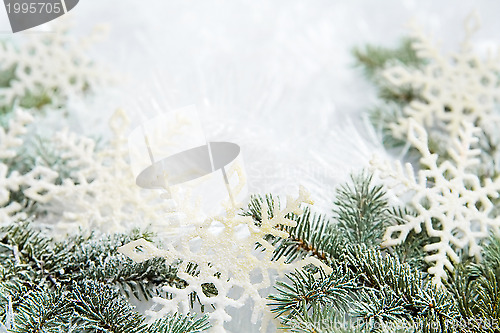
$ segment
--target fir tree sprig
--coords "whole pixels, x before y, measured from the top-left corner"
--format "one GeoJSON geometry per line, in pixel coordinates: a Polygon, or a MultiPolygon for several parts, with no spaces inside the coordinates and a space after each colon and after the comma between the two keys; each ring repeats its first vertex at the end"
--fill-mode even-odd
{"type": "Polygon", "coordinates": [[[278,295],[269,295],[271,311],[277,314],[285,322],[304,311],[308,313],[317,308],[332,307],[340,311],[345,308],[347,304],[351,299],[350,295],[357,286],[351,274],[342,266],[337,266],[336,270],[331,274],[327,275],[321,268],[316,272],[307,269],[297,270],[286,276],[290,282],[277,281],[276,288],[278,295]]]}
{"type": "Polygon", "coordinates": [[[419,68],[427,62],[418,56],[412,45],[414,40],[410,38],[403,38],[395,48],[390,48],[372,45],[369,44],[363,47],[357,47],[353,49],[352,53],[354,57],[356,66],[361,68],[366,78],[372,82],[378,90],[378,94],[381,99],[387,102],[392,102],[398,105],[405,105],[414,100],[419,98],[419,93],[410,87],[397,88],[387,84],[380,74],[381,70],[385,69],[387,66],[399,64],[412,68],[419,68]]]}
{"type": "Polygon", "coordinates": [[[374,107],[368,111],[368,117],[373,125],[382,135],[382,141],[387,148],[400,148],[405,147],[406,141],[394,136],[390,126],[398,121],[403,115],[403,109],[413,101],[421,99],[419,91],[409,86],[397,87],[388,83],[386,79],[381,75],[382,71],[389,66],[400,65],[410,68],[419,68],[426,64],[426,60],[418,57],[413,45],[414,40],[410,38],[403,38],[395,48],[377,46],[369,44],[363,47],[356,47],[352,51],[356,66],[360,68],[367,79],[373,84],[382,103],[374,107]]]}
{"type": "MultiPolygon", "coordinates": [[[[332,227],[329,234],[324,233],[319,223],[311,232],[324,242],[336,243],[339,250],[328,261],[334,271],[331,275],[305,268],[287,275],[286,280],[277,282],[275,293],[269,296],[271,310],[280,320],[282,326],[294,332],[459,332],[470,333],[479,331],[497,332],[499,316],[500,237],[492,236],[484,252],[484,261],[480,264],[467,264],[465,268],[458,268],[445,288],[439,288],[433,285],[427,273],[421,244],[425,242],[425,235],[411,234],[413,244],[405,244],[391,248],[380,248],[377,243],[388,224],[405,222],[405,217],[414,213],[406,207],[392,207],[388,204],[384,188],[372,185],[371,175],[361,174],[352,178],[351,183],[340,186],[334,208],[335,215],[330,218],[324,217],[332,227]],[[373,229],[361,227],[367,222],[373,229]]],[[[307,215],[295,228],[310,222],[311,215],[307,215]]],[[[324,258],[313,251],[307,254],[324,258]]]]}
{"type": "MultiPolygon", "coordinates": [[[[275,247],[273,261],[285,256],[287,262],[291,262],[309,255],[312,255],[327,263],[331,263],[333,259],[340,257],[344,245],[351,242],[373,246],[378,246],[386,226],[392,223],[399,218],[389,207],[383,186],[373,184],[372,176],[363,172],[352,177],[351,182],[339,187],[337,193],[333,211],[334,215],[330,217],[313,211],[309,206],[303,207],[303,213],[299,216],[291,214],[287,217],[297,222],[297,226],[283,228],[290,236],[286,238],[275,238],[271,241],[275,247]]],[[[279,199],[268,194],[264,196],[252,196],[247,208],[240,214],[253,217],[257,226],[260,222],[261,216],[260,210],[263,206],[267,207],[268,215],[272,217],[272,212],[275,204],[279,206],[279,199]]]]}
{"type": "MultiPolygon", "coordinates": [[[[268,235],[267,238],[275,247],[272,260],[277,260],[282,257],[286,257],[286,262],[291,262],[305,257],[309,255],[313,255],[326,262],[328,262],[339,253],[339,242],[334,241],[332,237],[336,237],[338,233],[334,231],[335,225],[329,221],[327,217],[312,211],[310,207],[303,207],[303,214],[300,215],[290,214],[286,217],[298,222],[296,227],[282,227],[290,236],[286,238],[275,237],[268,235]]],[[[257,227],[261,222],[261,210],[263,206],[267,207],[268,216],[272,218],[274,205],[279,205],[279,199],[269,194],[263,196],[251,196],[247,209],[240,212],[244,216],[251,216],[254,220],[257,227]]]]}
{"type": "Polygon", "coordinates": [[[209,327],[207,317],[182,316],[178,314],[158,320],[150,324],[146,323],[144,316],[140,314],[130,305],[125,297],[115,288],[106,284],[89,280],[73,283],[71,287],[63,291],[44,288],[35,286],[23,293],[26,289],[21,287],[22,291],[12,285],[2,284],[0,288],[4,299],[17,293],[21,293],[23,297],[18,297],[14,309],[14,315],[9,332],[23,333],[30,332],[74,332],[95,333],[99,332],[122,333],[135,332],[139,333],[182,332],[201,332],[209,327]]]}
{"type": "MultiPolygon", "coordinates": [[[[9,316],[13,317],[12,332],[135,332],[146,333],[160,332],[167,327],[173,332],[200,332],[208,327],[208,317],[176,316],[170,317],[150,325],[145,323],[145,317],[128,304],[127,298],[133,295],[140,299],[147,299],[159,293],[162,286],[167,284],[182,288],[186,286],[186,282],[177,277],[177,263],[168,263],[162,258],[152,259],[142,263],[136,263],[117,252],[117,248],[135,239],[153,237],[150,233],[135,230],[130,234],[119,234],[100,236],[93,233],[73,236],[61,241],[56,241],[33,228],[29,222],[17,222],[0,229],[0,321],[6,323],[9,316]]],[[[196,300],[195,294],[192,303],[196,300]]]]}
{"type": "Polygon", "coordinates": [[[397,62],[412,67],[418,67],[423,64],[422,60],[418,57],[412,46],[414,40],[410,38],[403,38],[395,48],[383,47],[369,44],[363,47],[355,47],[352,51],[357,66],[360,66],[368,79],[375,79],[379,71],[384,68],[390,63],[397,62]]]}
{"type": "Polygon", "coordinates": [[[339,230],[342,234],[346,242],[352,244],[364,244],[370,247],[379,245],[386,227],[393,217],[390,214],[389,207],[384,189],[382,185],[373,185],[373,180],[371,175],[362,173],[351,177],[352,184],[347,183],[339,186],[334,204],[334,217],[338,224],[339,230]]]}

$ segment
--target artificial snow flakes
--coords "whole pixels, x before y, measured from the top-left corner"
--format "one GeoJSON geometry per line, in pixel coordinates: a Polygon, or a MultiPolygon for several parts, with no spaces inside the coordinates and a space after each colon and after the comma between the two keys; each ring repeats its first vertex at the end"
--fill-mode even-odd
{"type": "Polygon", "coordinates": [[[22,136],[26,133],[26,126],[34,120],[28,113],[18,109],[14,114],[14,118],[9,121],[9,126],[6,130],[0,126],[0,223],[4,223],[18,219],[25,218],[26,214],[21,211],[23,203],[11,200],[11,193],[23,190],[24,197],[40,203],[44,203],[51,199],[53,191],[55,187],[54,183],[58,175],[55,171],[43,166],[37,166],[22,175],[16,170],[9,170],[9,159],[16,157],[17,149],[24,144],[22,136]]]}
{"type": "Polygon", "coordinates": [[[103,150],[96,150],[95,140],[66,131],[59,132],[54,139],[54,145],[65,164],[69,169],[69,177],[63,179],[63,183],[55,189],[52,200],[44,207],[57,216],[62,216],[62,220],[53,227],[68,232],[79,227],[89,230],[97,229],[102,232],[115,232],[126,231],[138,226],[145,227],[164,222],[166,213],[165,205],[158,197],[156,191],[145,191],[136,186],[128,159],[127,139],[126,132],[130,123],[123,110],[117,110],[110,120],[110,127],[114,133],[109,145],[103,150]]]}
{"type": "Polygon", "coordinates": [[[399,65],[385,69],[383,75],[389,83],[397,87],[410,87],[416,90],[419,96],[404,109],[403,116],[390,126],[394,136],[405,140],[410,120],[414,121],[428,129],[441,131],[447,136],[456,137],[459,132],[464,121],[480,126],[484,123],[489,123],[494,119],[498,122],[498,114],[495,106],[500,100],[500,53],[495,55],[489,54],[483,61],[474,53],[470,41],[470,37],[477,27],[477,20],[476,16],[470,16],[466,23],[466,37],[459,52],[448,57],[441,54],[417,27],[413,27],[413,35],[414,41],[412,45],[420,58],[425,60],[425,64],[419,68],[412,69],[399,65]]]}
{"type": "Polygon", "coordinates": [[[49,104],[56,107],[60,106],[65,102],[67,97],[73,94],[78,94],[111,81],[111,77],[95,64],[84,52],[102,33],[100,27],[84,38],[75,38],[68,33],[69,26],[63,19],[57,24],[53,24],[53,32],[31,34],[27,35],[27,40],[16,44],[13,39],[0,44],[1,53],[0,60],[0,80],[5,83],[0,88],[0,108],[10,108],[15,101],[24,107],[39,107],[49,104]]]}
{"type": "Polygon", "coordinates": [[[229,205],[225,215],[210,217],[200,224],[181,227],[178,232],[177,241],[167,243],[164,249],[159,249],[142,239],[124,246],[119,250],[138,262],[157,256],[165,257],[170,262],[181,261],[178,276],[189,284],[183,289],[179,289],[174,286],[165,286],[163,291],[173,295],[172,299],[160,297],[154,297],[155,306],[147,312],[153,319],[159,318],[169,313],[180,311],[189,311],[189,295],[195,292],[201,303],[207,306],[214,305],[214,310],[209,314],[214,328],[223,331],[223,323],[232,319],[227,311],[229,307],[241,308],[247,299],[251,299],[254,304],[252,319],[254,323],[265,308],[266,299],[260,295],[260,291],[272,285],[269,269],[277,270],[279,274],[310,263],[321,266],[329,272],[328,267],[311,257],[294,264],[287,264],[284,257],[276,261],[271,260],[274,248],[272,244],[264,239],[266,235],[281,237],[288,237],[287,233],[282,230],[282,226],[295,226],[296,222],[286,217],[289,213],[301,214],[300,204],[311,203],[308,195],[302,187],[297,199],[288,198],[286,207],[281,210],[275,205],[272,217],[267,214],[267,207],[262,208],[262,224],[257,226],[252,218],[238,215],[237,210],[229,205]],[[216,294],[208,294],[203,287],[212,283],[216,290],[216,294]],[[260,244],[261,248],[256,248],[256,244],[260,244]]]}
{"type": "Polygon", "coordinates": [[[463,121],[455,138],[451,138],[452,145],[448,152],[451,159],[438,163],[438,155],[429,152],[427,132],[417,121],[409,119],[408,141],[414,145],[421,155],[420,162],[423,168],[415,175],[412,166],[408,163],[405,169],[397,162],[394,169],[386,162],[372,161],[372,166],[379,171],[382,178],[389,178],[395,182],[391,185],[398,194],[411,193],[410,203],[417,212],[416,216],[406,216],[407,223],[389,227],[384,236],[383,246],[390,246],[402,243],[411,231],[420,233],[423,227],[428,235],[437,239],[423,248],[428,254],[425,259],[432,265],[427,271],[433,276],[433,282],[438,285],[447,278],[446,269],[452,272],[454,264],[461,262],[458,252],[462,250],[480,260],[481,250],[481,240],[487,237],[491,230],[498,232],[500,224],[500,218],[495,210],[493,200],[499,197],[500,185],[500,177],[493,179],[477,177],[480,150],[472,147],[477,141],[477,135],[480,130],[467,122],[463,121]]]}

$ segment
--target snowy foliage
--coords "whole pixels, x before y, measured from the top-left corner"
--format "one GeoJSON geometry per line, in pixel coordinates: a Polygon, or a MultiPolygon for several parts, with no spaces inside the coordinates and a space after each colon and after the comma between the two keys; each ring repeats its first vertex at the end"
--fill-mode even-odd
{"type": "Polygon", "coordinates": [[[499,119],[496,106],[500,99],[500,52],[494,55],[490,52],[485,59],[481,59],[474,51],[470,40],[471,36],[478,26],[477,17],[472,15],[466,20],[466,37],[461,46],[460,52],[443,56],[424,33],[414,25],[412,29],[413,47],[419,57],[425,61],[425,65],[420,68],[409,68],[402,65],[398,65],[386,68],[382,74],[389,83],[399,88],[410,87],[416,90],[420,97],[409,104],[403,111],[403,116],[390,126],[394,136],[400,139],[406,139],[410,122],[414,121],[428,130],[434,132],[441,132],[444,137],[457,137],[464,120],[468,122],[481,127],[499,119]]]}
{"type": "Polygon", "coordinates": [[[227,311],[229,307],[239,308],[250,298],[254,305],[251,321],[255,322],[265,309],[266,299],[258,292],[272,285],[269,269],[273,269],[282,274],[295,268],[311,263],[321,266],[328,271],[332,271],[317,260],[311,257],[294,264],[285,263],[285,257],[272,261],[274,246],[263,238],[268,234],[280,237],[287,237],[288,233],[282,230],[282,226],[295,226],[296,222],[286,217],[289,213],[301,214],[300,204],[312,203],[306,191],[301,188],[297,200],[289,197],[285,209],[274,208],[272,217],[268,216],[266,206],[262,210],[262,223],[257,226],[251,217],[240,216],[235,208],[227,208],[225,215],[208,218],[201,224],[179,229],[176,243],[169,242],[164,249],[159,249],[144,240],[139,240],[122,247],[120,251],[138,262],[162,255],[172,262],[181,259],[181,263],[178,276],[189,284],[185,289],[178,289],[172,286],[164,286],[164,291],[173,294],[173,299],[159,297],[153,298],[156,304],[148,313],[154,319],[170,313],[189,310],[189,295],[195,291],[201,302],[208,306],[212,304],[216,308],[209,314],[215,329],[223,330],[223,323],[232,320],[227,311]],[[211,282],[216,288],[216,295],[207,295],[202,286],[211,282]],[[193,274],[193,263],[196,267],[193,274]],[[256,250],[256,244],[261,244],[256,250]],[[140,248],[140,253],[135,249],[140,248]]]}
{"type": "Polygon", "coordinates": [[[5,223],[22,218],[26,218],[26,214],[22,211],[23,207],[21,202],[17,202],[11,199],[13,192],[22,191],[25,197],[32,200],[43,203],[50,200],[52,192],[55,186],[54,182],[57,177],[57,173],[47,167],[41,166],[36,166],[31,170],[25,174],[21,174],[16,170],[11,170],[9,166],[9,159],[16,156],[17,149],[23,145],[23,137],[26,132],[26,126],[33,121],[33,118],[27,113],[19,109],[15,114],[14,118],[10,120],[8,129],[0,128],[0,223],[5,223]]]}
{"type": "Polygon", "coordinates": [[[26,111],[18,110],[6,129],[0,127],[0,222],[6,223],[14,219],[27,218],[23,210],[25,202],[11,198],[14,192],[22,191],[23,197],[37,203],[38,210],[44,213],[37,219],[37,223],[48,224],[57,234],[62,236],[80,229],[107,232],[126,231],[138,226],[145,227],[163,222],[167,215],[165,206],[154,191],[145,191],[136,186],[128,160],[128,153],[126,132],[128,127],[128,119],[123,111],[117,111],[109,122],[114,135],[109,145],[100,150],[96,149],[96,143],[93,139],[64,130],[57,133],[45,143],[51,145],[57,155],[57,163],[64,166],[65,174],[59,174],[53,166],[35,162],[33,167],[22,174],[17,170],[10,170],[11,159],[15,157],[20,149],[30,149],[24,139],[27,130],[27,125],[35,120],[26,111]]]}
{"type": "Polygon", "coordinates": [[[70,170],[75,170],[54,191],[52,199],[45,207],[55,215],[61,215],[62,219],[54,228],[67,232],[79,227],[85,230],[98,230],[102,232],[116,232],[129,230],[138,226],[146,227],[164,221],[166,212],[163,204],[155,191],[146,191],[139,188],[136,184],[128,159],[127,133],[129,121],[124,111],[118,109],[112,117],[109,124],[113,134],[111,141],[101,150],[96,149],[96,142],[90,138],[66,131],[58,132],[54,139],[54,144],[60,154],[61,158],[70,170]]]}
{"type": "Polygon", "coordinates": [[[64,19],[52,26],[54,31],[46,33],[39,33],[29,34],[17,44],[17,40],[7,40],[0,44],[1,53],[0,62],[0,106],[7,109],[16,102],[25,107],[34,107],[39,108],[47,104],[57,107],[61,106],[71,94],[80,94],[110,81],[111,77],[88,56],[86,51],[103,33],[102,28],[98,28],[86,37],[78,38],[68,33],[70,26],[64,19]]]}
{"type": "Polygon", "coordinates": [[[424,250],[428,252],[426,259],[431,265],[428,271],[437,285],[447,278],[447,270],[453,271],[454,265],[461,261],[460,251],[464,251],[480,260],[481,250],[481,241],[488,237],[490,230],[499,231],[500,218],[495,208],[495,199],[499,197],[500,185],[500,178],[480,180],[477,174],[480,150],[472,148],[478,140],[476,136],[480,130],[467,122],[462,122],[456,137],[452,139],[452,144],[448,152],[452,159],[438,163],[438,155],[429,151],[427,131],[416,121],[409,120],[408,140],[421,154],[420,164],[424,167],[415,174],[412,166],[408,162],[404,168],[400,163],[396,163],[394,168],[388,164],[376,160],[372,161],[373,167],[380,171],[381,178],[389,178],[397,194],[411,193],[410,203],[417,212],[417,216],[407,216],[408,223],[389,227],[384,236],[383,246],[390,246],[402,243],[411,231],[420,233],[423,227],[429,236],[437,239],[435,242],[425,245],[424,250]]]}

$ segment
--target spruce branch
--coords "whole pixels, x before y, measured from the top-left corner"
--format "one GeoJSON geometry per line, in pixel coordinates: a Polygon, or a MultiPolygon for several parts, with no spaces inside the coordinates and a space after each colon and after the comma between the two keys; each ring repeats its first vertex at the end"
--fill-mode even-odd
{"type": "Polygon", "coordinates": [[[399,43],[397,47],[391,48],[382,47],[369,44],[363,47],[355,47],[352,52],[353,55],[356,61],[356,65],[361,68],[368,79],[375,80],[377,75],[380,70],[385,68],[390,63],[398,62],[410,67],[420,67],[424,62],[418,57],[416,52],[412,46],[414,40],[410,38],[404,38],[399,43]]]}
{"type": "Polygon", "coordinates": [[[487,244],[484,248],[483,257],[483,265],[488,268],[493,269],[500,267],[500,235],[491,234],[489,240],[487,244]]]}
{"type": "Polygon", "coordinates": [[[406,105],[415,100],[420,99],[420,95],[419,91],[410,86],[395,87],[394,85],[390,85],[381,75],[381,71],[388,67],[398,64],[411,68],[419,68],[427,62],[419,57],[413,46],[414,40],[410,38],[405,38],[400,41],[398,46],[394,48],[387,48],[368,44],[362,48],[358,47],[354,48],[352,52],[355,60],[355,65],[362,70],[366,78],[374,84],[378,91],[379,96],[383,101],[393,103],[401,107],[406,105]]]}
{"type": "Polygon", "coordinates": [[[64,293],[60,290],[46,290],[39,288],[35,288],[24,295],[20,302],[16,308],[15,324],[11,331],[17,333],[33,332],[34,333],[51,332],[58,333],[67,329],[67,318],[72,316],[73,310],[66,301],[64,293]]]}
{"type": "Polygon", "coordinates": [[[360,301],[354,302],[351,310],[360,319],[360,328],[363,329],[373,330],[373,328],[402,319],[407,319],[409,315],[405,308],[405,301],[400,297],[390,288],[382,288],[381,290],[371,289],[366,290],[362,293],[360,301]]]}
{"type": "MultiPolygon", "coordinates": [[[[335,230],[335,225],[324,215],[313,212],[311,207],[307,206],[303,208],[303,214],[300,215],[290,214],[286,217],[298,222],[295,227],[281,227],[290,235],[286,238],[274,237],[270,235],[266,236],[267,240],[270,240],[275,248],[272,259],[277,260],[282,257],[286,257],[286,262],[292,262],[303,258],[310,255],[315,256],[321,260],[328,262],[340,252],[340,243],[337,238],[338,234],[335,230]]],[[[251,216],[258,227],[261,222],[261,211],[263,206],[267,207],[268,216],[272,217],[274,206],[279,204],[279,199],[269,194],[263,196],[252,196],[249,202],[247,209],[242,211],[240,215],[247,216],[251,216]]],[[[258,243],[256,247],[261,247],[258,243]]]]}
{"type": "Polygon", "coordinates": [[[256,225],[260,226],[262,222],[262,207],[265,205],[267,208],[267,213],[270,218],[273,218],[273,210],[275,205],[275,201],[279,208],[279,199],[275,199],[271,194],[266,194],[265,196],[255,195],[251,195],[248,205],[248,207],[240,212],[240,215],[244,216],[248,216],[252,217],[256,225]]]}
{"type": "Polygon", "coordinates": [[[339,229],[346,241],[351,244],[365,244],[368,246],[378,246],[390,218],[389,207],[382,185],[372,185],[372,175],[368,175],[364,173],[351,177],[352,184],[347,184],[341,185],[338,189],[333,211],[338,224],[339,229]]]}
{"type": "Polygon", "coordinates": [[[337,266],[335,270],[332,274],[328,275],[320,268],[316,273],[306,269],[296,271],[287,275],[287,279],[291,282],[277,282],[276,289],[279,295],[270,295],[269,298],[272,302],[268,304],[271,308],[271,311],[277,314],[285,322],[299,314],[305,312],[309,313],[317,308],[334,308],[341,312],[345,308],[350,299],[352,292],[356,287],[353,277],[341,266],[337,266]]]}
{"type": "Polygon", "coordinates": [[[351,270],[358,274],[360,283],[367,288],[376,290],[398,298],[403,302],[405,314],[401,316],[401,320],[405,317],[426,316],[430,314],[435,314],[448,319],[456,317],[456,312],[451,295],[448,291],[439,289],[431,284],[427,276],[406,263],[401,262],[399,258],[388,253],[384,254],[379,250],[360,245],[352,245],[347,247],[344,258],[351,270]]]}
{"type": "Polygon", "coordinates": [[[332,258],[336,258],[341,251],[342,241],[334,223],[322,214],[313,213],[310,207],[306,207],[303,214],[299,217],[291,216],[297,223],[296,227],[286,228],[289,234],[289,238],[278,239],[273,243],[276,247],[273,258],[274,261],[284,256],[287,262],[291,262],[311,255],[327,263],[331,262],[332,258]]]}
{"type": "Polygon", "coordinates": [[[31,227],[29,222],[22,222],[13,224],[5,228],[0,228],[0,257],[2,261],[1,265],[7,273],[25,281],[34,281],[38,283],[47,283],[53,287],[64,285],[69,286],[73,281],[93,280],[120,286],[127,296],[132,294],[137,298],[148,299],[158,294],[162,286],[166,284],[180,286],[185,286],[185,281],[177,277],[177,263],[169,264],[162,258],[155,258],[141,263],[137,263],[117,252],[117,248],[131,241],[141,238],[149,239],[153,235],[135,230],[129,235],[123,234],[100,236],[93,233],[86,235],[80,234],[57,242],[35,230],[31,227]]]}
{"type": "MultiPolygon", "coordinates": [[[[12,305],[14,316],[14,332],[149,332],[151,326],[151,332],[156,332],[165,327],[200,331],[208,327],[207,319],[180,316],[167,318],[156,326],[146,325],[144,317],[133,309],[125,299],[131,296],[148,299],[159,292],[164,285],[186,286],[186,282],[177,277],[178,262],[170,264],[161,258],[153,259],[140,263],[136,263],[117,252],[117,248],[135,239],[152,237],[151,233],[134,231],[130,234],[119,234],[100,236],[93,233],[89,235],[80,234],[58,242],[34,229],[29,222],[17,222],[0,229],[0,301],[0,321],[4,322],[10,314],[8,308],[12,305]]],[[[193,304],[197,300],[196,295],[189,295],[193,304]]],[[[207,285],[207,293],[214,292],[207,285]]]]}
{"type": "MultiPolygon", "coordinates": [[[[425,245],[430,243],[430,237],[425,233],[416,233],[412,230],[407,237],[407,241],[395,246],[386,248],[386,250],[395,255],[403,262],[409,263],[412,267],[416,268],[420,271],[427,271],[429,266],[425,259],[426,253],[423,249],[425,245]]],[[[402,224],[407,223],[408,216],[416,216],[415,212],[407,207],[392,207],[390,210],[391,220],[396,224],[402,224]]]]}
{"type": "MultiPolygon", "coordinates": [[[[498,332],[500,328],[500,266],[490,266],[491,262],[485,261],[479,264],[471,263],[464,263],[458,266],[454,272],[452,277],[446,285],[448,289],[452,292],[462,321],[466,322],[467,326],[470,331],[498,332]]],[[[494,243],[490,243],[491,247],[487,246],[485,249],[485,257],[491,258],[495,254],[489,251],[494,251],[499,240],[495,240],[494,243]]]]}
{"type": "Polygon", "coordinates": [[[104,284],[97,282],[88,280],[77,284],[73,284],[73,288],[69,302],[75,309],[79,316],[79,324],[84,327],[89,332],[100,332],[102,331],[115,333],[142,332],[145,330],[144,319],[141,315],[134,311],[133,309],[118,291],[104,284]]]}
{"type": "Polygon", "coordinates": [[[396,47],[392,48],[382,47],[369,44],[363,47],[357,47],[353,49],[352,53],[355,60],[355,65],[360,68],[367,79],[374,85],[381,103],[367,112],[368,117],[374,127],[381,134],[384,145],[389,148],[396,148],[400,149],[406,146],[406,141],[394,135],[390,125],[398,123],[400,119],[404,117],[403,109],[413,101],[421,101],[421,92],[416,88],[409,85],[396,86],[389,83],[387,79],[382,75],[383,70],[391,66],[401,65],[406,68],[415,69],[423,67],[428,61],[418,56],[416,51],[413,46],[415,40],[411,38],[403,38],[396,47]]]}
{"type": "Polygon", "coordinates": [[[183,315],[176,314],[168,318],[160,319],[156,321],[147,329],[146,333],[161,333],[165,332],[174,333],[192,333],[201,332],[206,330],[210,327],[207,315],[198,318],[194,316],[190,315],[183,316],[183,315]]]}

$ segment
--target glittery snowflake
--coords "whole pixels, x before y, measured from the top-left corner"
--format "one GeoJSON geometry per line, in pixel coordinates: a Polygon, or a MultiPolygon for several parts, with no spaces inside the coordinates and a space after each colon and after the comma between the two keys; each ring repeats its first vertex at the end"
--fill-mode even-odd
{"type": "Polygon", "coordinates": [[[452,271],[455,263],[460,262],[459,251],[464,251],[479,260],[481,253],[481,240],[487,237],[491,230],[499,231],[500,219],[492,201],[499,197],[500,185],[500,177],[493,179],[480,179],[477,175],[480,150],[472,148],[477,141],[477,135],[480,130],[467,122],[462,122],[456,138],[452,138],[452,144],[448,152],[451,159],[438,163],[438,155],[429,152],[427,132],[418,122],[410,119],[409,124],[408,140],[421,152],[420,164],[424,167],[415,175],[412,166],[408,163],[405,168],[398,162],[393,169],[388,162],[382,163],[376,160],[372,161],[373,167],[380,171],[381,178],[387,178],[393,181],[392,187],[398,195],[411,194],[411,204],[417,212],[417,216],[407,216],[407,223],[389,227],[384,236],[383,246],[390,246],[402,243],[411,231],[420,233],[423,226],[429,236],[438,239],[434,242],[426,245],[423,249],[429,253],[425,258],[431,265],[428,271],[433,277],[433,281],[439,285],[447,276],[446,270],[452,271]]]}
{"type": "Polygon", "coordinates": [[[262,208],[262,225],[256,226],[253,218],[240,216],[235,208],[227,208],[226,215],[209,218],[202,223],[180,229],[176,241],[169,242],[163,250],[144,240],[139,240],[126,245],[119,250],[136,261],[142,261],[158,256],[166,257],[170,262],[182,260],[178,275],[187,282],[188,286],[182,290],[172,286],[165,286],[164,291],[173,294],[173,299],[158,297],[154,298],[155,306],[147,312],[153,319],[161,317],[168,313],[189,310],[189,295],[195,291],[203,305],[213,305],[215,309],[210,314],[214,329],[223,332],[223,323],[232,320],[227,311],[229,307],[239,308],[250,298],[254,304],[252,319],[255,322],[260,314],[266,314],[265,309],[266,300],[259,292],[272,285],[269,269],[275,269],[279,274],[310,263],[330,269],[311,257],[294,264],[287,264],[284,257],[276,261],[271,260],[274,246],[263,238],[268,234],[280,237],[288,237],[287,233],[281,230],[281,226],[295,226],[296,222],[284,217],[290,213],[301,214],[300,204],[311,203],[308,193],[302,188],[297,199],[288,198],[286,207],[282,209],[275,207],[271,218],[267,213],[267,207],[262,208]],[[206,295],[203,286],[208,283],[213,284],[217,290],[216,295],[206,295]],[[196,269],[197,273],[193,274],[190,268],[193,264],[197,265],[196,269]],[[256,249],[256,243],[262,244],[261,248],[256,249]]]}
{"type": "Polygon", "coordinates": [[[26,126],[34,120],[28,113],[18,110],[10,121],[6,129],[0,127],[0,223],[6,223],[12,220],[26,218],[26,214],[21,211],[24,203],[17,202],[11,198],[12,193],[22,190],[25,197],[32,200],[40,203],[44,203],[50,200],[54,186],[54,182],[58,175],[55,171],[43,166],[37,166],[22,175],[16,170],[11,170],[9,166],[9,160],[16,156],[17,150],[23,143],[23,136],[27,131],[26,126]]]}
{"type": "Polygon", "coordinates": [[[132,173],[128,157],[127,134],[129,121],[124,111],[118,110],[110,120],[110,125],[113,135],[108,145],[102,149],[98,150],[93,139],[66,131],[58,132],[54,139],[54,145],[60,155],[61,159],[70,170],[69,177],[63,180],[62,185],[54,189],[52,198],[45,208],[54,214],[62,216],[62,220],[53,227],[63,231],[70,232],[76,228],[106,232],[126,231],[138,226],[146,227],[151,225],[164,223],[167,218],[168,211],[156,191],[146,191],[139,188],[135,183],[135,178],[132,173]]]}
{"type": "Polygon", "coordinates": [[[470,16],[465,23],[466,37],[461,47],[460,52],[449,55],[443,55],[439,51],[418,27],[413,26],[413,47],[420,58],[425,60],[426,64],[419,68],[408,68],[401,65],[387,68],[383,73],[384,78],[391,84],[397,87],[411,87],[417,91],[420,97],[412,102],[404,109],[403,116],[398,121],[390,126],[394,136],[406,140],[410,119],[429,129],[440,131],[447,136],[456,137],[459,132],[464,121],[481,126],[494,120],[498,122],[498,114],[496,110],[496,105],[500,100],[500,52],[494,56],[490,53],[485,59],[481,59],[474,53],[470,38],[478,27],[478,20],[476,16],[470,16]]]}
{"type": "Polygon", "coordinates": [[[83,38],[76,38],[68,33],[70,26],[64,19],[53,25],[54,31],[47,33],[27,34],[25,39],[7,40],[0,44],[0,77],[5,84],[0,87],[0,106],[8,108],[16,101],[24,107],[40,107],[47,104],[54,106],[60,106],[69,95],[80,94],[85,91],[109,82],[113,79],[96,65],[94,61],[87,56],[85,51],[103,34],[101,28],[96,28],[94,32],[83,38]]]}

